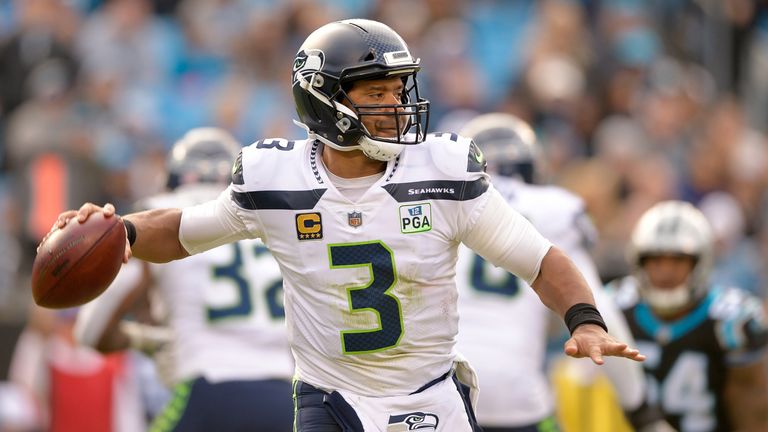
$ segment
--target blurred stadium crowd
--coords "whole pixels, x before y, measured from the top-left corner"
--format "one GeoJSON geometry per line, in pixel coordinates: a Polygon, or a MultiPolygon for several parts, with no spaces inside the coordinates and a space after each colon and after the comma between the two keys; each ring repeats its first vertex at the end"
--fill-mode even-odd
{"type": "Polygon", "coordinates": [[[623,250],[637,216],[661,199],[682,199],[696,204],[712,222],[719,242],[715,280],[736,284],[766,298],[768,275],[768,1],[745,0],[215,0],[0,0],[0,345],[0,380],[5,380],[15,339],[30,314],[29,273],[37,244],[60,212],[86,201],[115,203],[125,213],[134,201],[157,192],[164,186],[163,165],[169,146],[189,128],[211,125],[225,128],[245,143],[272,136],[301,137],[304,131],[295,126],[288,71],[300,42],[314,29],[337,18],[364,17],[385,22],[401,34],[425,67],[420,79],[424,94],[432,103],[431,131],[454,131],[479,112],[508,111],[532,123],[543,147],[544,181],[560,184],[583,197],[600,235],[593,252],[605,282],[628,273],[623,250]]]}

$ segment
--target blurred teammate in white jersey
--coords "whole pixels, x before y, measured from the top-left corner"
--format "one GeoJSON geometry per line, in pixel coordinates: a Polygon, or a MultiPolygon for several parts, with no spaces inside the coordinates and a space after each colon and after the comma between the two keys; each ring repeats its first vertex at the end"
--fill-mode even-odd
{"type": "MultiPolygon", "coordinates": [[[[553,320],[553,314],[539,300],[535,292],[529,285],[512,274],[494,266],[468,248],[460,246],[457,270],[460,322],[458,350],[470,360],[478,374],[481,388],[477,410],[478,421],[486,432],[530,432],[559,430],[555,416],[554,400],[544,366],[548,335],[561,330],[562,325],[553,320]],[[548,327],[554,323],[559,327],[553,332],[548,327]]],[[[592,288],[594,297],[611,333],[621,340],[632,342],[631,334],[620,311],[606,295],[588,250],[596,234],[581,199],[559,186],[534,184],[538,146],[534,131],[528,124],[513,115],[502,113],[491,113],[475,117],[462,128],[461,135],[472,138],[485,155],[494,186],[507,201],[536,227],[538,231],[560,248],[572,259],[592,288]]],[[[638,364],[617,359],[607,359],[606,370],[616,388],[621,404],[633,426],[639,430],[662,419],[661,413],[643,404],[644,383],[642,367],[638,364]]]]}
{"type": "MultiPolygon", "coordinates": [[[[643,354],[607,334],[589,287],[571,261],[559,248],[553,246],[504,201],[488,180],[482,153],[466,138],[451,133],[428,134],[429,102],[420,95],[416,76],[421,66],[401,37],[389,27],[376,21],[353,19],[326,24],[309,35],[298,51],[291,68],[292,90],[300,124],[309,132],[304,140],[263,139],[245,148],[233,170],[232,184],[214,201],[191,207],[136,213],[125,216],[128,244],[125,254],[156,262],[175,260],[244,238],[261,238],[279,263],[284,280],[287,327],[296,365],[296,430],[314,432],[427,430],[458,432],[478,431],[472,406],[475,375],[454,349],[458,320],[455,268],[458,246],[462,242],[534,286],[542,301],[565,319],[572,333],[564,352],[602,364],[605,356],[620,356],[643,361],[643,354]]],[[[112,217],[114,207],[89,204],[61,214],[55,227],[76,216],[81,222],[96,211],[112,217]]]]}
{"type": "MultiPolygon", "coordinates": [[[[291,431],[293,413],[291,381],[293,367],[285,329],[282,281],[278,266],[263,244],[256,240],[242,240],[197,255],[189,259],[160,265],[148,265],[135,259],[126,264],[107,292],[81,309],[76,326],[76,336],[80,342],[103,351],[133,348],[150,351],[160,348],[161,368],[174,386],[174,395],[166,408],[153,422],[151,431],[291,431]],[[145,293],[148,278],[153,309],[165,315],[164,328],[119,320],[128,304],[145,293]]],[[[227,132],[214,128],[198,128],[190,131],[173,146],[167,162],[169,192],[149,198],[140,206],[148,209],[171,206],[190,206],[215,198],[229,179],[231,165],[242,147],[227,132]]]]}

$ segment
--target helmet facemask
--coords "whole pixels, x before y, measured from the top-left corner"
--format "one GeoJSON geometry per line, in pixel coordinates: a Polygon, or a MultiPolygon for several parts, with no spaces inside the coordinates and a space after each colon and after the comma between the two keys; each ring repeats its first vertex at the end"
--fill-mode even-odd
{"type": "MultiPolygon", "coordinates": [[[[347,81],[341,79],[339,89],[334,96],[335,104],[337,111],[336,115],[340,120],[337,125],[341,132],[356,132],[360,134],[357,143],[359,147],[369,158],[385,161],[393,159],[402,151],[404,145],[412,145],[421,143],[425,139],[429,118],[429,103],[420,98],[415,78],[415,71],[401,77],[404,87],[400,103],[392,104],[356,104],[347,91],[352,88],[354,82],[363,80],[347,81]],[[374,123],[384,123],[384,129],[396,131],[391,136],[376,135],[366,126],[367,120],[375,117],[374,123]],[[417,102],[411,103],[411,99],[417,102]]],[[[367,79],[377,79],[372,77],[367,79]]]]}

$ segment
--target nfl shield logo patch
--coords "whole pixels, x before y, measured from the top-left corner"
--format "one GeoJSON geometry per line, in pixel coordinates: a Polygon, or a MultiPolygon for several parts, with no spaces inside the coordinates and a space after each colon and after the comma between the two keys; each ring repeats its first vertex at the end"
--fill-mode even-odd
{"type": "Polygon", "coordinates": [[[362,213],[360,212],[355,211],[348,213],[348,224],[353,227],[358,227],[362,225],[362,213]]]}

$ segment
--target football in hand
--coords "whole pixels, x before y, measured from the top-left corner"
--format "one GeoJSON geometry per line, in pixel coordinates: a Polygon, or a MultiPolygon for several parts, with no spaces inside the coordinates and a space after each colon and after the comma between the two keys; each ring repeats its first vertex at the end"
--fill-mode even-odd
{"type": "Polygon", "coordinates": [[[82,305],[99,296],[115,278],[121,267],[125,249],[126,233],[122,219],[117,216],[106,217],[101,213],[93,213],[82,224],[75,218],[70,219],[63,228],[55,230],[40,244],[33,265],[31,282],[33,297],[38,306],[55,309],[67,308],[82,305]]]}

